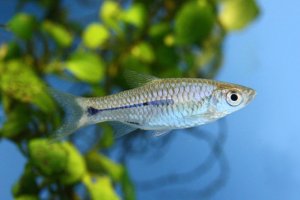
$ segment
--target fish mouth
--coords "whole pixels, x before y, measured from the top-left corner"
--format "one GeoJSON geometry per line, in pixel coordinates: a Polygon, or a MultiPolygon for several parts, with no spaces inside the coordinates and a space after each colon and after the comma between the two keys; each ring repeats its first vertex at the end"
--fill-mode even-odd
{"type": "Polygon", "coordinates": [[[247,97],[247,101],[246,104],[250,103],[255,97],[257,93],[256,92],[255,90],[249,88],[246,93],[245,96],[247,97]]]}

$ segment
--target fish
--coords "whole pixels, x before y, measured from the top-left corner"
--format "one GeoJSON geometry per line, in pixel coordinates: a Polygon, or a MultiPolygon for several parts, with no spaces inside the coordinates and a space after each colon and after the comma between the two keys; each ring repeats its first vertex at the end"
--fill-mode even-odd
{"type": "Polygon", "coordinates": [[[119,129],[114,133],[117,138],[139,129],[152,131],[154,136],[159,136],[164,135],[175,129],[183,129],[203,125],[217,120],[246,106],[253,100],[256,95],[256,90],[240,85],[207,79],[195,78],[166,78],[162,79],[149,75],[131,72],[126,77],[133,88],[118,93],[100,97],[81,97],[49,88],[49,92],[63,109],[65,113],[65,118],[63,123],[54,134],[58,137],[64,137],[74,132],[78,129],[85,126],[102,122],[109,122],[119,129]]]}

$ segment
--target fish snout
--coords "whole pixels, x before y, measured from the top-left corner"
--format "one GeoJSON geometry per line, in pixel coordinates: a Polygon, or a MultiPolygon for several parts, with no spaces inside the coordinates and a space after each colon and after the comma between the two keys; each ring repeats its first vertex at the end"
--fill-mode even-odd
{"type": "Polygon", "coordinates": [[[250,103],[255,97],[257,93],[256,92],[254,89],[248,88],[246,92],[245,93],[246,104],[250,103]]]}

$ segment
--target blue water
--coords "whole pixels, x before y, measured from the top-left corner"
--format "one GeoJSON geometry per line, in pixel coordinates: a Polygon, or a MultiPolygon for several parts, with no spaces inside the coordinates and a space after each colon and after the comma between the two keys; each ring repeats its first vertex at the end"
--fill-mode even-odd
{"type": "MultiPolygon", "coordinates": [[[[184,173],[205,162],[212,149],[209,141],[213,141],[221,134],[226,137],[224,145],[218,159],[214,159],[208,170],[197,179],[170,186],[158,183],[155,190],[138,190],[138,197],[143,200],[168,199],[193,199],[197,198],[188,195],[188,191],[199,191],[205,189],[221,176],[220,181],[216,187],[217,191],[210,197],[217,200],[230,199],[234,200],[271,199],[287,199],[292,200],[300,199],[300,175],[299,171],[300,165],[299,148],[300,144],[299,117],[300,81],[299,76],[300,56],[300,39],[299,12],[300,2],[295,0],[279,1],[267,1],[259,0],[262,11],[259,20],[244,31],[231,34],[228,38],[225,45],[225,59],[223,68],[217,78],[219,80],[237,83],[251,87],[257,90],[257,97],[251,104],[242,110],[227,117],[221,124],[217,123],[210,124],[190,131],[181,131],[175,132],[171,142],[157,153],[162,157],[157,161],[148,162],[142,157],[129,160],[130,173],[134,179],[139,180],[151,179],[170,173],[184,173]],[[197,138],[191,134],[199,136],[204,132],[208,132],[209,138],[197,138]],[[220,132],[219,128],[225,130],[220,132]]],[[[0,193],[2,199],[11,199],[10,187],[20,174],[25,160],[11,143],[1,140],[0,147],[0,156],[2,160],[0,164],[0,193]]],[[[0,1],[0,23],[10,18],[12,8],[10,1],[0,1]]],[[[1,31],[0,42],[11,38],[1,31]]],[[[80,8],[75,5],[71,5],[75,10],[80,8]]]]}

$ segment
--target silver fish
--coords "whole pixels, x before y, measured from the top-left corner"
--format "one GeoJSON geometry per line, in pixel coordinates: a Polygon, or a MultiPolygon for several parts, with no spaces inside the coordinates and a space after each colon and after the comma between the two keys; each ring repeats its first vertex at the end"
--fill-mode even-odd
{"type": "Polygon", "coordinates": [[[175,129],[180,129],[202,125],[214,121],[242,108],[252,101],[256,94],[255,90],[242,86],[213,80],[192,78],[172,78],[160,79],[152,76],[132,74],[131,79],[135,79],[136,88],[107,96],[86,98],[82,97],[78,97],[51,89],[49,90],[53,96],[65,111],[66,117],[64,123],[55,134],[61,137],[71,133],[81,127],[91,124],[102,122],[116,122],[121,123],[125,126],[116,133],[117,138],[136,129],[151,130],[155,132],[155,136],[163,135],[175,129]]]}

